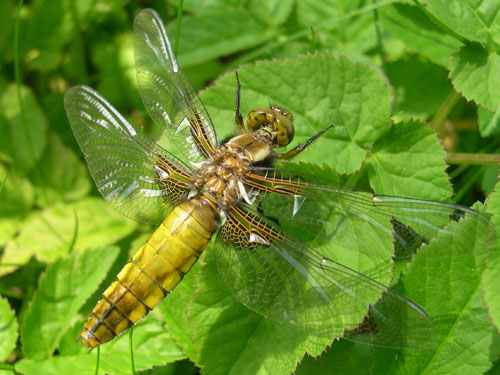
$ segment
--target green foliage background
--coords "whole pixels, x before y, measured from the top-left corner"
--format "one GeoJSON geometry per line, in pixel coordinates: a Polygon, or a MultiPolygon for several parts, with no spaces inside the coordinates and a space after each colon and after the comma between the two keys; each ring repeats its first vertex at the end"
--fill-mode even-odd
{"type": "MultiPolygon", "coordinates": [[[[290,109],[295,115],[296,142],[303,141],[328,125],[336,125],[298,160],[324,165],[347,182],[381,193],[455,202],[468,206],[486,199],[486,209],[492,216],[493,231],[500,229],[500,188],[498,184],[500,117],[500,3],[496,0],[471,1],[453,0],[402,1],[350,0],[185,0],[178,51],[179,63],[198,91],[207,107],[222,139],[233,131],[235,81],[233,72],[238,66],[242,87],[242,112],[271,103],[290,109]]],[[[94,374],[96,356],[74,341],[100,293],[152,230],[126,219],[111,209],[97,193],[67,122],[63,106],[64,91],[74,84],[87,84],[98,90],[135,125],[153,134],[136,88],[132,42],[133,15],[146,6],[156,9],[164,19],[171,39],[175,34],[176,3],[166,1],[34,0],[19,7],[13,0],[0,1],[0,252],[0,374],[94,374]],[[19,58],[19,77],[16,81],[16,53],[19,58]],[[14,44],[18,20],[18,44],[14,44]]],[[[437,322],[438,346],[430,351],[379,350],[343,340],[331,342],[274,324],[246,309],[229,294],[218,274],[209,249],[203,266],[199,263],[169,298],[134,330],[135,368],[149,374],[194,374],[201,368],[204,374],[326,374],[467,374],[500,373],[498,329],[500,325],[500,245],[492,235],[487,252],[480,244],[481,233],[464,221],[461,230],[470,235],[471,254],[455,257],[441,257],[443,247],[453,252],[453,239],[443,236],[424,249],[431,257],[417,257],[402,271],[405,295],[422,305],[430,315],[448,318],[437,322]]],[[[102,347],[99,373],[128,374],[131,370],[127,334],[102,347]]]]}

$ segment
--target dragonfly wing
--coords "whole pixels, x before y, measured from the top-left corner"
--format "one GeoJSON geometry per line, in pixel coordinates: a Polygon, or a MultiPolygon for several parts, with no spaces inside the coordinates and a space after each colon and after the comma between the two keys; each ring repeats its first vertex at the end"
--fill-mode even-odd
{"type": "Polygon", "coordinates": [[[312,334],[333,337],[341,336],[345,329],[363,332],[350,339],[379,346],[425,348],[433,345],[434,329],[432,323],[421,308],[398,293],[387,288],[391,274],[392,264],[390,260],[380,261],[364,274],[331,259],[282,230],[278,225],[247,207],[238,206],[229,211],[225,222],[218,234],[215,249],[218,269],[227,286],[235,297],[247,307],[264,316],[281,323],[292,325],[312,334]],[[396,311],[406,318],[404,324],[395,324],[393,320],[396,311]],[[361,324],[368,313],[371,304],[371,324],[361,324]],[[386,333],[383,337],[377,336],[377,327],[383,326],[386,333]],[[374,305],[384,292],[384,306],[374,305]],[[382,284],[371,277],[383,280],[382,284]]]}
{"type": "Polygon", "coordinates": [[[108,202],[121,213],[140,222],[155,223],[161,222],[171,209],[187,196],[191,180],[191,172],[182,162],[158,146],[130,124],[102,97],[90,87],[79,86],[70,88],[66,93],[64,101],[66,112],[74,134],[83,152],[89,169],[99,191],[108,202]]]}
{"type": "Polygon", "coordinates": [[[134,23],[134,46],[137,74],[138,88],[145,107],[152,119],[168,136],[168,140],[174,143],[187,160],[197,162],[208,157],[219,144],[214,127],[206,109],[187,78],[181,70],[177,62],[163,24],[158,14],[153,9],[145,9],[136,16],[134,23]]]}
{"type": "MultiPolygon", "coordinates": [[[[260,168],[248,177],[246,185],[260,192],[258,204],[260,211],[278,221],[283,228],[292,233],[297,233],[308,242],[323,243],[333,242],[345,244],[343,249],[376,257],[385,256],[384,245],[381,246],[373,240],[373,233],[385,238],[390,237],[394,243],[396,257],[404,258],[411,257],[421,245],[427,243],[440,233],[452,234],[456,240],[456,254],[470,252],[466,234],[458,231],[456,227],[447,224],[466,216],[483,226],[489,227],[489,220],[476,211],[460,205],[409,198],[379,195],[353,188],[342,186],[335,181],[291,170],[277,170],[270,168],[260,168]],[[359,222],[367,225],[370,235],[359,230],[359,222]]],[[[442,257],[451,255],[443,248],[442,257]]]]}

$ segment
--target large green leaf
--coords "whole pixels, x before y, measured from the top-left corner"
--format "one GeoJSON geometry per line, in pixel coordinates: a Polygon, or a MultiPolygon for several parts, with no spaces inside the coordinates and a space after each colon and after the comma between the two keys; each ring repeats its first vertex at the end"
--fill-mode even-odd
{"type": "Polygon", "coordinates": [[[17,340],[18,332],[18,325],[16,317],[14,312],[11,308],[7,300],[1,297],[0,298],[0,362],[4,362],[10,355],[14,349],[17,340]]]}
{"type": "Polygon", "coordinates": [[[119,250],[115,247],[109,247],[81,252],[74,252],[50,265],[40,280],[38,289],[34,296],[24,319],[21,339],[25,358],[39,360],[50,357],[57,347],[62,336],[77,312],[87,299],[100,284],[118,255],[119,250]]]}
{"type": "Polygon", "coordinates": [[[492,236],[490,240],[490,248],[487,255],[486,262],[486,268],[483,275],[482,285],[485,295],[485,302],[488,308],[490,317],[500,333],[500,330],[500,252],[500,183],[497,183],[495,190],[489,197],[487,206],[488,210],[492,215],[491,219],[493,228],[495,229],[496,237],[492,236]]]}
{"type": "MultiPolygon", "coordinates": [[[[391,95],[389,87],[381,75],[367,66],[357,63],[353,63],[344,57],[336,58],[329,53],[303,56],[285,61],[261,62],[254,66],[244,66],[239,69],[239,75],[242,87],[241,102],[241,112],[245,114],[255,107],[266,106],[270,103],[282,106],[294,113],[295,135],[292,145],[299,144],[333,123],[334,128],[323,135],[319,141],[321,147],[313,147],[301,155],[298,159],[318,163],[326,163],[341,173],[351,173],[360,168],[362,162],[375,141],[383,136],[390,128],[389,119],[391,95]]],[[[236,84],[234,75],[226,75],[217,81],[216,85],[202,94],[202,98],[214,121],[221,139],[235,132],[233,103],[236,84]]]]}
{"type": "Polygon", "coordinates": [[[198,288],[193,302],[189,311],[189,318],[194,326],[193,340],[197,348],[197,354],[194,360],[207,374],[288,374],[293,371],[305,352],[310,352],[314,355],[318,355],[332,340],[327,338],[308,337],[308,334],[293,328],[277,324],[253,312],[245,307],[230,294],[218,273],[214,258],[209,249],[206,259],[207,263],[204,267],[197,280],[198,288]]]}
{"type": "Polygon", "coordinates": [[[453,228],[452,232],[460,231],[464,234],[463,238],[469,240],[470,254],[454,254],[458,249],[453,235],[446,231],[442,232],[427,245],[421,248],[409,266],[397,287],[404,289],[405,295],[424,308],[435,324],[437,335],[437,345],[431,349],[419,351],[399,350],[400,351],[378,349],[375,354],[372,375],[381,374],[483,374],[491,365],[491,359],[500,354],[493,344],[497,333],[490,323],[481,288],[481,275],[484,269],[484,257],[488,242],[489,228],[484,222],[467,218],[450,224],[453,228]],[[443,256],[445,250],[447,255],[443,256]]]}
{"type": "Polygon", "coordinates": [[[33,256],[44,262],[51,262],[69,251],[76,232],[76,240],[74,247],[79,250],[111,244],[130,233],[136,227],[136,223],[122,216],[112,209],[102,198],[85,198],[73,204],[59,204],[38,212],[33,213],[24,223],[19,235],[7,243],[0,261],[7,266],[0,268],[0,274],[11,272],[27,262],[33,256]]]}

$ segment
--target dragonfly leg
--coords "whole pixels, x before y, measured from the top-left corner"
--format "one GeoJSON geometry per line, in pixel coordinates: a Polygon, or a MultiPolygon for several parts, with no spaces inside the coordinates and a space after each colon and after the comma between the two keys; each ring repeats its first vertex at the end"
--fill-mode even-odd
{"type": "Polygon", "coordinates": [[[294,157],[301,153],[304,150],[313,142],[317,139],[327,131],[333,127],[335,125],[331,125],[319,132],[317,134],[310,138],[304,143],[298,145],[292,149],[285,153],[281,154],[277,154],[276,158],[281,159],[289,159],[294,157]]]}
{"type": "Polygon", "coordinates": [[[236,94],[236,103],[235,120],[237,127],[239,133],[244,133],[244,126],[243,119],[242,115],[240,111],[240,96],[241,86],[239,81],[238,72],[235,72],[236,76],[237,85],[236,94]]]}

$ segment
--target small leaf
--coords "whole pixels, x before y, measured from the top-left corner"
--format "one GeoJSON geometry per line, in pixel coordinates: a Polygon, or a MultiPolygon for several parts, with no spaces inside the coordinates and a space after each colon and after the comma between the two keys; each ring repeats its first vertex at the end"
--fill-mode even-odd
{"type": "Polygon", "coordinates": [[[491,243],[486,259],[486,268],[483,275],[482,285],[485,295],[485,302],[488,308],[489,314],[491,319],[500,332],[500,288],[498,287],[500,284],[500,183],[497,183],[495,190],[488,198],[487,205],[488,211],[492,213],[491,221],[494,229],[495,229],[497,236],[490,239],[491,243]]]}
{"type": "Polygon", "coordinates": [[[28,141],[23,128],[24,127],[18,99],[16,85],[10,84],[0,95],[0,112],[6,121],[0,121],[0,148],[2,152],[9,156],[18,171],[26,171],[32,168],[41,155],[45,147],[47,138],[46,133],[48,127],[46,118],[39,106],[31,89],[25,86],[21,87],[21,96],[23,101],[24,111],[29,141],[28,141]]]}
{"type": "Polygon", "coordinates": [[[480,106],[478,108],[478,124],[480,133],[482,137],[487,137],[496,135],[500,133],[500,106],[494,113],[480,106]]]}
{"type": "Polygon", "coordinates": [[[72,242],[75,230],[75,212],[78,219],[78,230],[75,248],[79,250],[111,244],[130,233],[136,226],[135,222],[122,216],[115,211],[101,198],[90,197],[73,204],[60,204],[32,214],[25,222],[18,236],[7,243],[1,258],[1,263],[11,265],[0,268],[0,274],[5,274],[11,272],[28,261],[33,256],[43,262],[50,262],[67,253],[72,242]]]}
{"type": "MultiPolygon", "coordinates": [[[[394,4],[380,9],[381,18],[383,26],[393,35],[404,42],[407,48],[425,56],[435,63],[446,68],[452,53],[460,47],[461,43],[450,35],[446,33],[428,18],[428,16],[417,7],[406,4],[394,4]]],[[[432,79],[426,80],[420,79],[420,82],[432,82],[432,79]]],[[[416,74],[408,74],[409,77],[417,78],[416,74]]],[[[422,95],[419,99],[426,99],[426,95],[422,95]]]]}
{"type": "Polygon", "coordinates": [[[275,0],[271,1],[259,0],[250,0],[249,7],[256,20],[267,25],[271,28],[277,28],[286,21],[290,14],[295,1],[291,0],[275,0]]]}
{"type": "Polygon", "coordinates": [[[18,327],[17,320],[14,312],[11,308],[7,300],[3,298],[0,298],[0,362],[3,362],[8,359],[8,358],[14,349],[16,344],[18,327]]]}
{"type": "Polygon", "coordinates": [[[450,75],[452,82],[457,91],[461,92],[467,100],[472,100],[494,112],[500,105],[500,56],[495,52],[489,52],[478,44],[472,44],[463,47],[453,56],[449,63],[450,75]]]}
{"type": "Polygon", "coordinates": [[[437,336],[437,344],[431,349],[419,351],[411,350],[394,350],[376,349],[372,375],[392,373],[390,374],[483,374],[491,365],[490,359],[500,355],[492,344],[497,335],[488,318],[488,314],[484,304],[481,286],[481,275],[484,269],[484,258],[489,232],[488,223],[466,218],[449,224],[452,232],[443,231],[427,245],[421,248],[412,261],[396,288],[404,289],[404,294],[413,301],[423,307],[435,324],[437,336]],[[459,249],[452,233],[458,231],[462,232],[460,244],[467,239],[471,252],[456,254],[459,249]],[[445,257],[443,251],[447,251],[445,257]]]}
{"type": "MultiPolygon", "coordinates": [[[[4,185],[2,191],[0,191],[0,218],[21,218],[29,212],[34,204],[35,199],[33,186],[27,178],[18,175],[17,170],[13,169],[9,170],[7,168],[0,164],[0,178],[3,182],[6,176],[7,178],[4,185]]],[[[0,237],[0,243],[3,243],[0,237]]]]}
{"type": "Polygon", "coordinates": [[[40,360],[51,356],[57,347],[62,336],[69,326],[71,321],[77,312],[87,299],[97,288],[105,276],[119,253],[119,249],[115,247],[109,247],[81,252],[74,252],[50,265],[40,280],[39,286],[27,311],[24,320],[21,339],[24,353],[26,358],[40,360]]]}
{"type": "Polygon", "coordinates": [[[436,134],[426,125],[418,122],[394,124],[391,129],[373,148],[373,155],[368,161],[368,173],[371,185],[376,193],[435,200],[440,201],[449,201],[453,193],[446,172],[446,165],[444,161],[445,153],[440,144],[436,134]]]}

